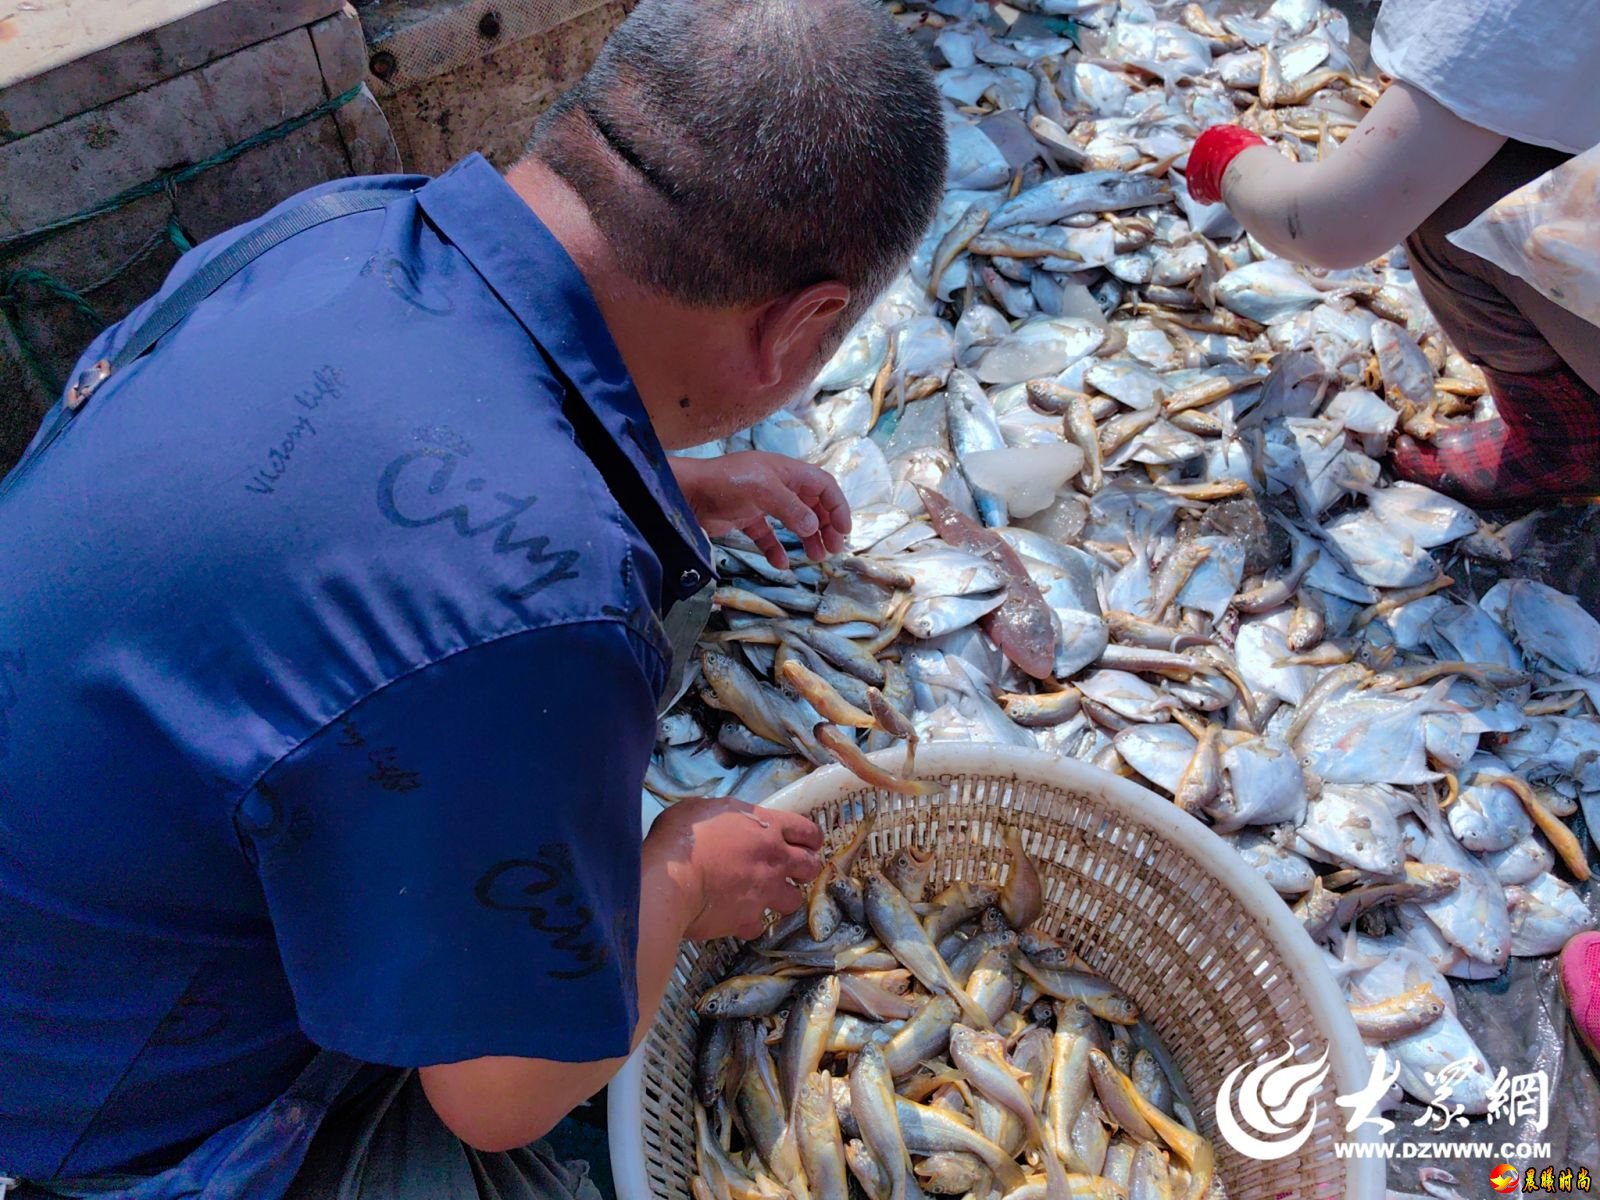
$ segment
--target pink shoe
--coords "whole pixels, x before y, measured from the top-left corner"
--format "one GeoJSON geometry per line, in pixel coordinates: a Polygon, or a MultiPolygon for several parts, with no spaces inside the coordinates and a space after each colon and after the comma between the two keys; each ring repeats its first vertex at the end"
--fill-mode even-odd
{"type": "Polygon", "coordinates": [[[1577,934],[1568,941],[1560,955],[1558,977],[1562,993],[1580,1037],[1591,1054],[1600,1059],[1600,984],[1600,932],[1591,931],[1577,934]]]}

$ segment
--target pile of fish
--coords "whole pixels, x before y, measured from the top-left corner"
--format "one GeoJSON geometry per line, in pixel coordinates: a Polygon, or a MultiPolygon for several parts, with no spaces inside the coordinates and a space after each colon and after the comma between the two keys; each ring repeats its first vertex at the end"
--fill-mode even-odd
{"type": "Polygon", "coordinates": [[[683,698],[664,721],[646,787],[656,802],[719,792],[754,801],[834,759],[879,785],[913,791],[915,744],[949,739],[1034,747],[1099,764],[1174,798],[1266,877],[1322,945],[1366,1038],[1401,1063],[1403,1088],[1426,1101],[1426,1075],[1463,1061],[1453,1100],[1483,1113],[1495,1071],[1457,1018],[1449,981],[1497,976],[1511,956],[1546,956],[1595,920],[1585,900],[1586,851],[1565,821],[1583,805],[1591,832],[1600,827],[1600,625],[1570,597],[1533,581],[1506,578],[1478,600],[1445,572],[1465,556],[1513,569],[1530,523],[1488,526],[1470,509],[1423,487],[1387,482],[1379,462],[1397,429],[1418,435],[1489,404],[1479,374],[1443,339],[1398,251],[1362,270],[1313,274],[1266,254],[1219,208],[1194,204],[1175,165],[1205,125],[1242,121],[1294,156],[1316,156],[1350,131],[1377,89],[1350,69],[1343,17],[1314,0],[1279,0],[1255,15],[1143,0],[939,0],[901,6],[900,18],[929,46],[952,130],[949,194],[919,253],[819,375],[812,396],[700,456],[756,447],[816,462],[835,474],[855,513],[846,556],[778,571],[740,536],[718,544],[719,604],[683,698]],[[864,754],[906,743],[905,769],[888,773],[864,754]]]}
{"type": "Polygon", "coordinates": [[[852,1176],[868,1200],[904,1200],[920,1193],[1009,1197],[1013,1200],[1198,1200],[1217,1194],[1212,1146],[1197,1131],[1171,1063],[1129,998],[1089,971],[1068,948],[1032,926],[1042,912],[1042,883],[1015,830],[1005,834],[1011,862],[1003,885],[959,880],[924,902],[936,855],[909,847],[860,879],[852,873],[872,831],[869,814],[813,884],[808,905],[746,947],[728,976],[699,997],[701,1028],[694,1073],[698,1173],[691,1185],[697,1200],[849,1200],[852,1176]]]}

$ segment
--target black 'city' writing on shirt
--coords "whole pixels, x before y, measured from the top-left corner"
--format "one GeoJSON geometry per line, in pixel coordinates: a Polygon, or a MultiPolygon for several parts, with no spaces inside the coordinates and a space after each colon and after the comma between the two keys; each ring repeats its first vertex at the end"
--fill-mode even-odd
{"type": "Polygon", "coordinates": [[[520,555],[536,572],[526,583],[501,589],[501,598],[508,603],[520,602],[559,582],[580,578],[573,568],[581,557],[575,549],[551,550],[549,536],[518,537],[517,523],[537,501],[536,495],[518,496],[499,491],[486,492],[488,481],[477,476],[452,489],[462,452],[429,445],[401,456],[387,466],[377,486],[377,504],[385,519],[402,528],[415,529],[448,522],[457,536],[470,539],[495,531],[492,549],[496,555],[520,555]]]}
{"type": "Polygon", "coordinates": [[[497,911],[525,913],[531,928],[550,937],[552,948],[572,962],[572,967],[551,969],[545,973],[553,979],[580,980],[604,968],[609,954],[591,909],[576,902],[571,855],[567,847],[548,843],[537,850],[535,859],[510,859],[496,864],[477,881],[474,894],[482,906],[497,911]],[[557,891],[547,904],[535,898],[557,891]]]}
{"type": "MultiPolygon", "coordinates": [[[[377,784],[386,791],[404,793],[416,790],[421,786],[420,772],[399,765],[399,751],[392,746],[368,750],[366,757],[373,770],[367,777],[369,781],[377,784]]],[[[367,750],[367,740],[348,715],[339,721],[340,738],[337,744],[342,748],[367,750]]]]}

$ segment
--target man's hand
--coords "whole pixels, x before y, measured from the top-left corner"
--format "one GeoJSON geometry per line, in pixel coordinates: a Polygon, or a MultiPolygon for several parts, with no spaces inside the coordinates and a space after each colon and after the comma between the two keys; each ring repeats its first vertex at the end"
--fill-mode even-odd
{"type": "MultiPolygon", "coordinates": [[[[764,931],[764,909],[787,914],[804,903],[800,887],[819,874],[822,833],[812,821],[794,814],[755,807],[730,799],[685,800],[658,817],[643,845],[637,969],[641,1020],[633,1038],[636,1046],[650,1027],[676,960],[680,939],[704,940],[727,936],[752,938],[764,931]]],[[[506,1056],[488,1056],[461,1062],[424,1065],[419,1073],[424,1091],[437,1114],[452,1132],[478,1150],[492,1152],[519,1147],[546,1135],[567,1112],[605,1085],[623,1063],[621,1057],[583,1064],[506,1056]]]]}
{"type": "Polygon", "coordinates": [[[672,458],[671,467],[684,494],[706,532],[715,538],[736,529],[751,537],[775,568],[787,568],[789,559],[766,520],[774,517],[800,538],[811,561],[819,561],[844,549],[844,537],[851,529],[850,509],[834,478],[822,469],[775,453],[751,451],[709,459],[672,458]]]}
{"type": "Polygon", "coordinates": [[[666,871],[683,897],[688,921],[684,935],[687,940],[706,940],[728,936],[750,939],[763,932],[765,909],[787,915],[805,902],[801,887],[819,874],[822,834],[813,821],[795,814],[756,807],[726,797],[683,801],[666,810],[655,822],[643,846],[645,876],[658,869],[666,871]]]}

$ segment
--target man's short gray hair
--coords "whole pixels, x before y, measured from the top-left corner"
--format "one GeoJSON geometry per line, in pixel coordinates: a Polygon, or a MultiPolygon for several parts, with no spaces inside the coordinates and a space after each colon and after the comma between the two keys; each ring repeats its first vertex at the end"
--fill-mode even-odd
{"type": "Polygon", "coordinates": [[[938,203],[944,179],[946,140],[942,108],[926,59],[876,0],[643,0],[607,43],[592,69],[541,121],[529,149],[579,193],[629,276],[686,304],[719,308],[760,303],[822,281],[840,280],[852,288],[856,313],[893,278],[926,230],[938,203]]]}

